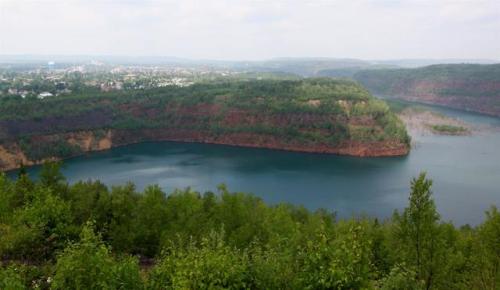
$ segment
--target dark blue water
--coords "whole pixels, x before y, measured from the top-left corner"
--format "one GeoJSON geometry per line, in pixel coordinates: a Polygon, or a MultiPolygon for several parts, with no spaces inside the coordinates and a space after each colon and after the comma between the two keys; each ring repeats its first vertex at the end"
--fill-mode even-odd
{"type": "MultiPolygon", "coordinates": [[[[407,205],[410,179],[422,171],[427,171],[429,177],[434,180],[434,194],[437,207],[444,220],[450,220],[458,225],[467,223],[476,224],[482,221],[486,209],[493,205],[500,205],[500,119],[446,109],[435,109],[481,127],[482,131],[469,136],[414,136],[415,147],[408,156],[392,158],[359,158],[330,155],[295,153],[261,149],[240,148],[217,145],[167,142],[145,143],[90,154],[66,161],[64,172],[70,182],[88,179],[99,179],[109,185],[122,184],[132,180],[140,190],[149,184],[158,184],[167,191],[189,187],[200,191],[213,190],[221,183],[225,183],[231,191],[252,192],[270,203],[287,202],[303,205],[311,209],[324,208],[333,209],[342,217],[365,214],[370,216],[382,218],[390,216],[394,209],[401,209],[407,205]]],[[[39,168],[30,168],[30,174],[36,174],[39,168]]]]}

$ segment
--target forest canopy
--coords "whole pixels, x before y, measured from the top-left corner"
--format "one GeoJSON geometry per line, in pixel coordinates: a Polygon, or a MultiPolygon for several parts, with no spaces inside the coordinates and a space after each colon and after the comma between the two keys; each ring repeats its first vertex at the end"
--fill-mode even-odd
{"type": "Polygon", "coordinates": [[[500,281],[500,214],[495,206],[487,211],[484,222],[474,227],[468,226],[457,227],[441,219],[432,198],[432,181],[423,173],[411,181],[407,208],[396,210],[392,218],[381,220],[365,217],[338,219],[334,212],[322,209],[311,211],[299,206],[284,204],[268,205],[258,197],[244,193],[232,193],[222,184],[216,192],[202,193],[187,189],[166,193],[155,184],[139,192],[132,183],[109,187],[98,181],[83,181],[67,184],[58,163],[47,163],[36,180],[21,169],[16,180],[0,174],[0,289],[268,289],[498,289],[500,281]]]}
{"type": "Polygon", "coordinates": [[[160,135],[170,132],[169,139],[187,136],[202,142],[208,140],[225,144],[238,138],[248,138],[247,142],[259,147],[259,141],[279,147],[301,148],[321,150],[325,149],[365,147],[375,148],[385,146],[389,148],[396,147],[407,153],[410,145],[410,138],[404,125],[382,100],[375,99],[367,90],[353,81],[317,78],[294,80],[222,80],[198,83],[185,87],[172,86],[152,89],[115,91],[106,93],[86,92],[43,99],[20,99],[0,98],[0,146],[5,142],[12,152],[20,148],[29,160],[37,161],[49,158],[64,158],[77,155],[87,149],[75,146],[75,139],[72,144],[65,133],[85,132],[102,133],[110,130],[128,136],[117,142],[130,143],[142,141],[153,141],[160,135]]]}
{"type": "Polygon", "coordinates": [[[316,131],[322,142],[334,144],[351,138],[349,131],[359,129],[368,129],[372,132],[370,136],[360,136],[353,134],[353,138],[364,138],[370,140],[395,140],[407,142],[409,138],[402,123],[390,111],[385,103],[372,97],[363,87],[351,81],[326,79],[305,79],[303,80],[251,80],[243,81],[229,80],[194,84],[187,87],[170,87],[142,90],[132,90],[104,93],[89,92],[43,99],[18,99],[0,98],[0,140],[26,138],[36,135],[60,133],[83,130],[122,129],[134,130],[140,129],[168,128],[198,130],[214,134],[241,132],[267,134],[282,138],[309,139],[303,130],[316,131]],[[280,122],[287,119],[291,121],[286,123],[280,122]]]}

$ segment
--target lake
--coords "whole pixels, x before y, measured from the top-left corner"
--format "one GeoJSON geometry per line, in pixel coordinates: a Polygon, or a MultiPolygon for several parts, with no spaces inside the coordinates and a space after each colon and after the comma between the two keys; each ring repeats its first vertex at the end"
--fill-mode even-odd
{"type": "MultiPolygon", "coordinates": [[[[225,183],[231,191],[240,191],[254,193],[270,203],[285,202],[303,205],[309,209],[326,208],[336,211],[339,217],[366,215],[381,218],[390,217],[395,209],[404,209],[408,200],[410,179],[425,170],[434,181],[433,191],[437,207],[443,219],[453,221],[456,225],[481,223],[485,212],[491,205],[500,205],[500,119],[454,110],[433,107],[433,109],[483,128],[481,131],[469,136],[414,136],[414,147],[408,156],[387,158],[360,158],[331,155],[297,153],[262,149],[241,148],[217,145],[169,142],[160,142],[137,144],[89,154],[66,161],[63,171],[69,182],[90,179],[98,179],[109,185],[122,184],[128,181],[134,182],[139,190],[150,184],[159,184],[167,193],[176,188],[190,187],[199,191],[215,190],[218,184],[225,183]]],[[[29,174],[36,175],[40,167],[29,168],[29,174]]]]}

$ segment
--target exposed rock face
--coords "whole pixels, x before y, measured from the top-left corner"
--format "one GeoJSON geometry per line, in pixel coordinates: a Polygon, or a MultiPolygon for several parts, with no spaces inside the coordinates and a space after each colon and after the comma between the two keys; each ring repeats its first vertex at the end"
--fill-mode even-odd
{"type": "MultiPolygon", "coordinates": [[[[322,153],[348,155],[362,157],[399,156],[408,154],[410,148],[405,144],[398,142],[374,142],[370,143],[344,142],[335,147],[328,144],[303,144],[296,142],[284,142],[275,136],[269,135],[246,133],[237,133],[214,136],[204,132],[193,130],[149,129],[141,130],[107,130],[104,134],[91,131],[70,132],[64,134],[36,136],[37,142],[46,142],[57,137],[65,139],[70,144],[78,146],[82,153],[87,152],[106,150],[114,147],[148,141],[165,141],[194,142],[269,149],[314,153],[322,153]]],[[[58,158],[50,158],[34,161],[28,159],[17,142],[10,142],[0,146],[0,170],[10,170],[19,168],[21,164],[28,166],[40,164],[49,160],[58,160],[58,158]]]]}
{"type": "Polygon", "coordinates": [[[0,168],[4,170],[8,170],[16,168],[21,164],[27,164],[28,166],[28,161],[22,150],[20,150],[19,146],[13,145],[8,147],[4,145],[0,145],[0,168]]]}
{"type": "Polygon", "coordinates": [[[17,143],[11,143],[6,145],[0,145],[0,171],[4,171],[16,169],[20,167],[21,165],[30,166],[34,165],[41,164],[47,161],[53,161],[57,158],[47,158],[42,160],[34,161],[28,159],[17,143]]]}
{"type": "Polygon", "coordinates": [[[467,81],[465,80],[457,81],[423,80],[421,81],[414,81],[407,84],[400,84],[392,89],[390,93],[394,96],[404,100],[434,105],[439,105],[457,109],[471,111],[494,116],[500,116],[500,108],[499,104],[500,96],[500,81],[467,81]]]}
{"type": "Polygon", "coordinates": [[[421,95],[407,94],[402,95],[397,95],[398,98],[408,101],[415,102],[432,105],[438,105],[460,110],[475,112],[492,116],[500,117],[500,108],[497,104],[497,101],[490,99],[492,98],[476,97],[468,97],[446,96],[440,96],[432,94],[421,95]]]}
{"type": "Polygon", "coordinates": [[[153,140],[165,141],[195,142],[236,146],[273,149],[290,151],[314,153],[323,153],[347,155],[363,157],[399,156],[408,154],[409,148],[407,145],[399,142],[375,142],[369,143],[349,142],[345,142],[334,147],[329,144],[315,144],[309,145],[296,142],[284,142],[275,136],[269,135],[246,133],[238,133],[228,134],[216,137],[199,131],[181,130],[142,130],[141,132],[125,131],[114,131],[114,146],[153,140]]]}
{"type": "Polygon", "coordinates": [[[19,102],[0,108],[0,144],[6,148],[1,169],[14,168],[18,164],[36,164],[47,158],[67,158],[91,151],[104,150],[112,147],[147,141],[175,141],[209,143],[305,152],[338,154],[358,156],[391,156],[408,154],[410,141],[404,125],[383,101],[375,99],[362,87],[352,81],[325,79],[308,79],[304,80],[221,82],[194,85],[187,88],[169,88],[147,91],[127,91],[119,95],[83,96],[38,102],[19,102]],[[12,112],[27,112],[21,115],[12,112]]]}
{"type": "MultiPolygon", "coordinates": [[[[73,132],[62,134],[58,134],[35,136],[36,142],[40,144],[49,142],[54,139],[60,139],[61,137],[66,140],[69,144],[78,146],[82,152],[87,152],[105,150],[112,148],[112,134],[111,130],[107,130],[104,135],[100,134],[96,134],[96,132],[88,131],[73,132]]],[[[47,161],[53,161],[58,160],[61,158],[50,157],[39,160],[31,160],[26,155],[17,141],[11,141],[0,145],[0,170],[3,171],[10,170],[18,168],[22,165],[29,166],[41,164],[47,161]]]]}
{"type": "Polygon", "coordinates": [[[354,78],[368,88],[372,93],[411,101],[438,105],[500,117],[500,64],[485,65],[469,64],[451,64],[449,65],[436,65],[412,69],[386,69],[361,71],[355,74],[354,78]]]}
{"type": "Polygon", "coordinates": [[[112,148],[112,134],[111,130],[107,130],[103,136],[97,136],[96,132],[89,131],[75,132],[64,134],[66,139],[70,144],[79,146],[83,152],[96,151],[104,150],[112,148]]]}

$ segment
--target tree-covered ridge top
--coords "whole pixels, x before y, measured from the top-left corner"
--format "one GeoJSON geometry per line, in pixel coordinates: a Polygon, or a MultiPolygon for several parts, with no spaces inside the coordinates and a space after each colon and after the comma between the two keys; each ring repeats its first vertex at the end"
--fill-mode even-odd
{"type": "Polygon", "coordinates": [[[391,69],[363,70],[356,73],[353,78],[360,82],[374,93],[396,95],[406,94],[413,95],[426,93],[441,96],[474,97],[498,97],[500,93],[498,86],[500,82],[500,64],[483,65],[479,64],[443,64],[441,65],[433,65],[421,68],[403,69],[391,69]]]}
{"type": "MultiPolygon", "coordinates": [[[[26,119],[38,117],[73,115],[98,108],[109,106],[108,101],[117,104],[132,102],[162,104],[173,102],[189,105],[199,103],[230,104],[236,106],[251,106],[256,101],[272,109],[275,102],[299,105],[309,100],[337,101],[341,100],[352,101],[367,101],[371,98],[369,92],[355,82],[346,80],[320,79],[304,79],[300,80],[220,80],[212,82],[197,83],[187,87],[178,87],[172,86],[165,88],[157,88],[145,90],[135,90],[105,93],[96,92],[75,94],[68,96],[53,97],[42,100],[33,99],[5,98],[0,98],[0,119],[26,119]]],[[[303,109],[311,107],[303,106],[303,109]]]]}
{"type": "Polygon", "coordinates": [[[405,68],[383,69],[368,69],[357,72],[354,76],[355,79],[360,80],[373,74],[381,77],[392,78],[399,80],[405,79],[422,80],[457,80],[480,81],[500,81],[500,64],[439,64],[418,68],[405,68]]]}
{"type": "MultiPolygon", "coordinates": [[[[235,134],[258,135],[263,140],[270,140],[291,146],[319,145],[331,148],[349,142],[368,144],[372,142],[382,142],[401,147],[409,148],[409,139],[403,123],[393,114],[385,103],[372,97],[368,91],[354,81],[318,78],[314,79],[280,79],[246,80],[222,79],[215,81],[196,83],[186,87],[175,86],[143,90],[133,90],[104,93],[86,93],[42,99],[0,98],[0,139],[20,140],[23,148],[29,155],[38,144],[31,136],[88,130],[115,129],[119,130],[170,129],[209,134],[209,138],[220,138],[235,134]]],[[[66,152],[70,155],[75,154],[75,149],[52,138],[48,148],[58,148],[56,152],[66,152]]],[[[42,153],[30,154],[38,160],[52,151],[41,148],[42,153]]],[[[65,157],[58,153],[55,157],[65,157]]]]}
{"type": "Polygon", "coordinates": [[[14,181],[0,174],[0,289],[498,289],[500,278],[499,262],[500,214],[494,206],[488,211],[484,222],[477,226],[457,227],[441,220],[432,198],[432,182],[423,174],[412,180],[408,206],[385,221],[369,218],[337,219],[334,213],[326,210],[310,211],[302,207],[288,204],[267,205],[261,199],[249,194],[231,193],[222,185],[217,192],[198,193],[189,189],[175,191],[167,195],[157,185],[150,186],[138,193],[133,184],[108,187],[98,181],[78,182],[72,185],[66,182],[56,163],[45,164],[38,180],[32,180],[23,169],[14,181]]]}
{"type": "Polygon", "coordinates": [[[477,64],[448,64],[446,65],[434,65],[420,68],[408,69],[393,69],[365,70],[357,72],[353,77],[373,93],[393,98],[403,99],[409,101],[433,104],[500,117],[500,64],[481,65],[477,64]]]}

